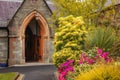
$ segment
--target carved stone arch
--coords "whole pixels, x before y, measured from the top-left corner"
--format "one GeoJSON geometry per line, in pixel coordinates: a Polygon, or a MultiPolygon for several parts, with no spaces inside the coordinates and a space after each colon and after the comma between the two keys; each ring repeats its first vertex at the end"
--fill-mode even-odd
{"type": "Polygon", "coordinates": [[[38,11],[35,10],[33,11],[25,17],[23,21],[22,22],[21,26],[20,27],[19,33],[19,37],[21,41],[22,47],[22,58],[25,63],[25,33],[27,26],[34,17],[37,21],[40,27],[39,32],[40,30],[40,38],[39,39],[40,45],[39,50],[40,48],[39,53],[39,57],[40,55],[42,59],[38,60],[41,62],[45,62],[46,61],[45,58],[47,55],[47,51],[50,51],[48,49],[48,45],[47,44],[49,40],[49,32],[50,34],[48,24],[46,20],[38,11]]]}
{"type": "Polygon", "coordinates": [[[38,21],[40,26],[41,25],[42,25],[41,29],[46,32],[40,34],[48,35],[49,37],[49,29],[48,24],[46,20],[38,11],[35,10],[33,11],[25,17],[25,18],[22,22],[22,24],[20,28],[20,29],[19,33],[20,31],[19,35],[22,37],[24,37],[24,33],[26,28],[29,23],[33,18],[37,18],[38,21]]]}

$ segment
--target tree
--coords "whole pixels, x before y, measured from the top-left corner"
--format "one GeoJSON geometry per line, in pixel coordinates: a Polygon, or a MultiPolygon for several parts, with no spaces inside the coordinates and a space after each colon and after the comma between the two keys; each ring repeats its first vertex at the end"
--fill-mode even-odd
{"type": "MultiPolygon", "coordinates": [[[[99,12],[105,8],[106,6],[106,4],[108,0],[87,0],[82,0],[82,2],[76,2],[76,0],[54,0],[53,3],[55,3],[55,4],[57,8],[54,13],[53,18],[54,16],[55,20],[60,17],[64,17],[70,15],[78,16],[82,16],[85,20],[86,23],[87,21],[87,24],[90,20],[94,20],[93,21],[97,19],[95,18],[97,18],[99,13],[97,12],[99,12]]],[[[112,4],[113,2],[114,1],[110,0],[109,1],[112,3],[108,5],[107,3],[108,6],[112,4]]]]}

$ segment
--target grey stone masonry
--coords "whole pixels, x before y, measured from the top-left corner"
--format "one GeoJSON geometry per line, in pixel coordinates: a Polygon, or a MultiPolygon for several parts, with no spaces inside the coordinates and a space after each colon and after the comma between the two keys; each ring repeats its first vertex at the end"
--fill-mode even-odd
{"type": "MultiPolygon", "coordinates": [[[[34,11],[36,11],[44,18],[47,23],[46,25],[49,25],[44,27],[48,27],[50,31],[49,30],[50,37],[50,39],[52,35],[52,31],[50,27],[49,27],[51,23],[52,22],[48,19],[50,19],[52,14],[49,9],[45,1],[43,0],[24,0],[24,1],[21,6],[16,13],[12,19],[8,26],[9,32],[9,44],[10,42],[9,49],[10,49],[9,52],[10,50],[9,55],[9,63],[10,63],[9,65],[17,64],[21,64],[25,62],[25,56],[24,58],[25,54],[24,55],[25,51],[25,47],[24,46],[25,44],[23,35],[21,38],[20,36],[21,32],[20,34],[20,30],[22,26],[23,22],[29,14],[30,14],[34,11]]],[[[42,62],[48,62],[50,57],[52,53],[51,52],[53,51],[49,51],[49,47],[51,47],[52,46],[53,48],[53,45],[49,45],[49,44],[53,44],[48,40],[45,40],[44,46],[47,46],[45,47],[46,51],[43,52],[45,61],[42,62]]],[[[50,50],[52,50],[51,48],[50,50]]]]}
{"type": "Polygon", "coordinates": [[[8,55],[8,40],[7,35],[8,37],[7,32],[6,30],[0,30],[0,63],[6,63],[8,55]]]}
{"type": "Polygon", "coordinates": [[[9,25],[10,26],[8,26],[10,31],[10,35],[16,35],[17,36],[19,32],[19,28],[21,27],[22,22],[31,12],[35,10],[39,12],[47,21],[48,25],[52,22],[51,21],[47,19],[51,18],[51,14],[52,15],[49,9],[45,3],[44,0],[38,0],[35,2],[33,1],[32,3],[32,0],[24,0],[23,4],[22,5],[19,10],[18,10],[16,14],[9,25]]]}
{"type": "Polygon", "coordinates": [[[8,36],[7,31],[8,30],[0,29],[0,37],[7,37],[8,36]]]}

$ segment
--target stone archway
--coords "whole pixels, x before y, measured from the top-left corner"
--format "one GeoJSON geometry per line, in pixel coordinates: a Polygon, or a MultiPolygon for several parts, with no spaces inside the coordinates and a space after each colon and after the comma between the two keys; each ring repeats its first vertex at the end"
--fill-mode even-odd
{"type": "Polygon", "coordinates": [[[26,62],[26,58],[25,45],[25,41],[26,37],[25,33],[29,23],[31,22],[31,20],[35,18],[38,23],[38,25],[41,27],[37,30],[40,32],[38,38],[37,38],[40,44],[39,47],[35,47],[38,48],[37,54],[39,59],[38,60],[38,61],[43,62],[45,61],[45,57],[48,56],[46,54],[48,53],[46,53],[48,50],[47,44],[49,40],[49,30],[48,25],[46,21],[42,15],[36,11],[34,11],[32,12],[28,15],[27,16],[23,21],[21,26],[20,29],[19,37],[20,37],[22,45],[22,58],[24,62],[26,62]]]}

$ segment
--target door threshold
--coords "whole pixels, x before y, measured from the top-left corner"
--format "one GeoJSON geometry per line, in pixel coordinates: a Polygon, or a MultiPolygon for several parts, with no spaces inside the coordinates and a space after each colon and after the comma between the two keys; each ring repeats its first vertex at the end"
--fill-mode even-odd
{"type": "Polygon", "coordinates": [[[15,67],[19,66],[17,67],[24,66],[33,66],[46,65],[53,65],[53,63],[46,63],[34,62],[30,62],[30,63],[18,64],[12,66],[17,66],[15,67]]]}

